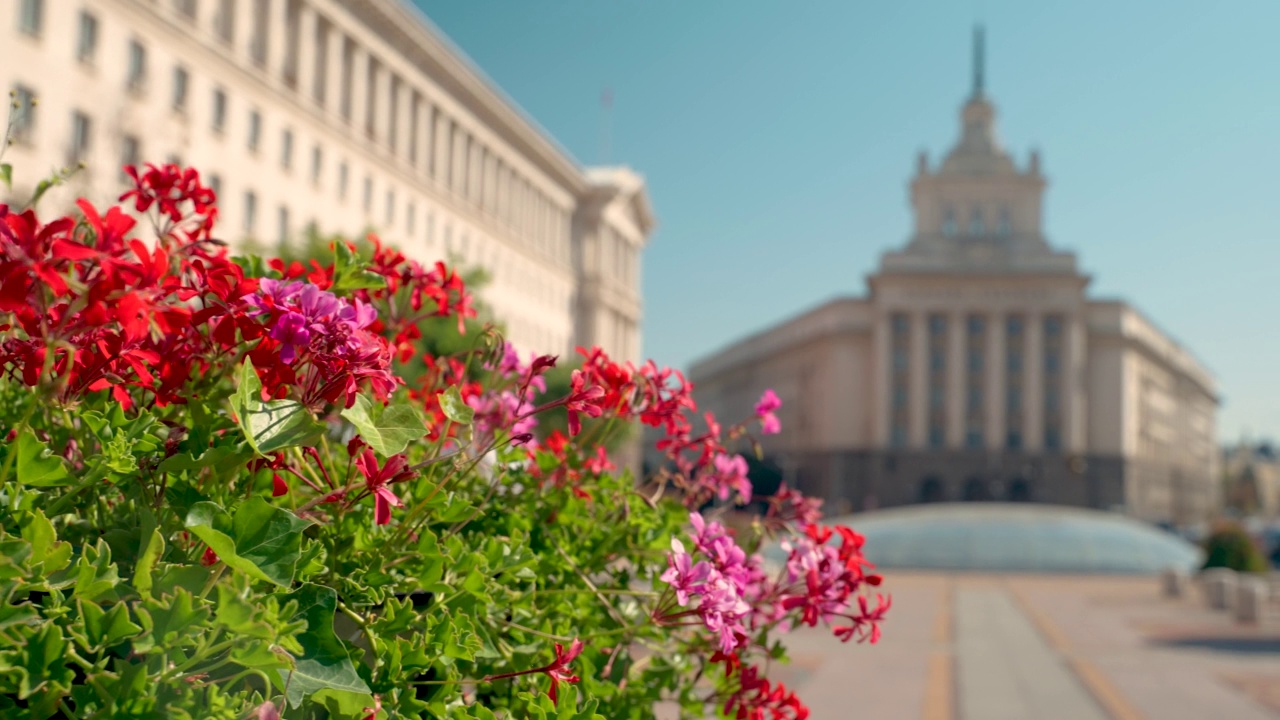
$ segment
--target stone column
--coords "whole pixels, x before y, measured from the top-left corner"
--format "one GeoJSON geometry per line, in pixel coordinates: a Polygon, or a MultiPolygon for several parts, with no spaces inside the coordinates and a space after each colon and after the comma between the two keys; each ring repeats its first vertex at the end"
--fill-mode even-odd
{"type": "Polygon", "coordinates": [[[389,149],[390,131],[392,117],[391,110],[391,72],[385,63],[377,63],[376,68],[376,74],[373,79],[375,88],[374,105],[374,141],[389,149]]]}
{"type": "Polygon", "coordinates": [[[877,308],[873,329],[872,388],[872,440],[874,449],[883,449],[888,447],[890,438],[890,407],[889,403],[892,373],[891,342],[891,329],[888,310],[877,308]]]}
{"type": "Polygon", "coordinates": [[[266,71],[272,80],[279,81],[283,79],[287,65],[288,47],[287,37],[288,32],[287,0],[261,0],[269,3],[266,32],[267,42],[267,56],[266,71]]]}
{"type": "Polygon", "coordinates": [[[1063,379],[1062,393],[1064,428],[1063,446],[1068,453],[1083,453],[1087,447],[1086,428],[1087,402],[1085,370],[1087,337],[1085,325],[1078,309],[1064,317],[1064,346],[1061,372],[1063,379]]]}
{"type": "Polygon", "coordinates": [[[1037,452],[1043,449],[1044,431],[1044,398],[1043,318],[1040,314],[1033,312],[1026,313],[1024,336],[1023,405],[1023,444],[1028,452],[1037,452]]]}
{"type": "Polygon", "coordinates": [[[258,34],[267,32],[265,28],[256,28],[256,4],[248,2],[237,2],[233,9],[234,14],[233,29],[233,54],[238,56],[242,55],[251,65],[254,61],[253,57],[254,41],[258,34]]]}
{"type": "Polygon", "coordinates": [[[412,105],[414,97],[410,87],[402,77],[399,82],[394,85],[398,97],[396,105],[397,109],[397,145],[391,149],[396,157],[406,164],[412,166],[415,160],[410,154],[411,144],[410,140],[411,136],[416,130],[412,125],[412,105]]]}
{"type": "Polygon", "coordinates": [[[908,383],[908,409],[909,447],[920,448],[927,446],[927,435],[929,404],[928,389],[928,314],[920,311],[910,313],[908,383]]]}
{"type": "Polygon", "coordinates": [[[953,449],[959,449],[965,447],[965,420],[967,409],[966,373],[967,363],[965,344],[967,329],[964,313],[956,311],[948,315],[947,353],[946,360],[946,398],[947,446],[953,449]]]}
{"type": "Polygon", "coordinates": [[[333,22],[327,24],[325,81],[326,83],[324,105],[333,118],[341,119],[341,110],[343,83],[343,53],[345,41],[345,36],[333,22]]]}
{"type": "Polygon", "coordinates": [[[302,98],[314,102],[316,98],[316,70],[318,54],[317,32],[318,18],[316,10],[306,2],[300,2],[299,7],[298,28],[297,91],[302,98]]]}
{"type": "Polygon", "coordinates": [[[352,76],[350,92],[351,96],[351,125],[354,130],[353,134],[359,141],[366,137],[365,130],[368,118],[373,109],[368,102],[368,70],[369,56],[365,48],[357,43],[353,46],[352,65],[352,76]]]}
{"type": "Polygon", "coordinates": [[[1005,315],[1001,312],[986,315],[986,343],[984,363],[985,379],[985,425],[984,432],[987,448],[996,451],[1003,450],[1006,442],[1005,412],[1006,376],[1005,315]]]}

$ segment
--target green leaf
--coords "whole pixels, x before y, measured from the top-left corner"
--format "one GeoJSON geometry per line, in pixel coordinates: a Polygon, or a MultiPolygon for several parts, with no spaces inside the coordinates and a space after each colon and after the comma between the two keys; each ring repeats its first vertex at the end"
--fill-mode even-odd
{"type": "Polygon", "coordinates": [[[185,526],[211,547],[228,566],[254,577],[287,587],[292,583],[301,552],[302,532],[310,523],[285,510],[273,506],[261,498],[255,497],[242,504],[232,518],[221,507],[211,502],[198,502],[190,509],[185,522],[185,526]]]}
{"type": "Polygon", "coordinates": [[[368,269],[367,265],[350,249],[344,241],[339,240],[334,243],[334,277],[330,291],[339,294],[359,289],[377,289],[386,287],[386,279],[380,275],[368,269]]]}
{"type": "Polygon", "coordinates": [[[470,425],[473,421],[475,410],[465,403],[457,386],[451,386],[441,393],[439,399],[442,410],[450,421],[463,425],[470,425]]]}
{"type": "Polygon", "coordinates": [[[12,165],[9,163],[0,163],[0,181],[4,184],[7,189],[12,189],[12,165]]]}
{"type": "MultiPolygon", "coordinates": [[[[298,603],[298,612],[294,619],[306,619],[307,630],[297,637],[303,651],[292,671],[280,669],[281,678],[287,685],[287,702],[294,707],[299,706],[304,698],[326,689],[360,695],[361,707],[373,706],[370,689],[358,674],[346,647],[334,632],[334,620],[337,604],[337,596],[334,589],[305,583],[286,597],[298,603]]],[[[353,699],[330,694],[331,702],[345,703],[353,699]]]]}
{"type": "Polygon", "coordinates": [[[409,444],[422,438],[426,433],[425,420],[421,412],[414,406],[404,403],[399,403],[386,407],[370,400],[365,396],[358,394],[352,407],[342,410],[341,415],[355,426],[359,434],[369,446],[385,457],[403,452],[409,444]]]}
{"type": "Polygon", "coordinates": [[[181,453],[168,457],[157,466],[158,471],[168,473],[175,473],[202,469],[208,467],[231,465],[237,466],[242,464],[253,457],[252,451],[245,447],[243,443],[231,446],[218,446],[210,447],[198,456],[191,453],[181,453]]]}
{"type": "Polygon", "coordinates": [[[21,663],[17,669],[19,678],[17,698],[24,700],[45,687],[69,688],[74,676],[71,670],[65,666],[65,652],[67,644],[59,626],[48,622],[26,641],[25,647],[20,651],[21,663]]]}
{"type": "Polygon", "coordinates": [[[43,564],[37,571],[45,575],[62,570],[68,565],[72,554],[72,548],[69,542],[58,541],[52,524],[38,508],[25,515],[21,523],[21,535],[31,546],[30,566],[34,568],[39,564],[43,564]]]}
{"type": "Polygon", "coordinates": [[[129,620],[127,603],[116,603],[105,613],[96,603],[80,600],[80,606],[89,650],[93,651],[113,646],[126,639],[142,632],[142,627],[129,620]]]}
{"type": "Polygon", "coordinates": [[[240,426],[252,448],[264,455],[290,447],[312,445],[323,435],[324,427],[301,402],[293,400],[273,400],[265,402],[261,400],[262,386],[251,361],[246,358],[241,369],[239,386],[231,401],[240,426]]]}
{"type": "Polygon", "coordinates": [[[152,530],[141,552],[136,566],[133,584],[142,597],[150,597],[150,592],[153,585],[152,573],[156,563],[163,554],[165,546],[164,539],[158,528],[152,530]]]}
{"type": "Polygon", "coordinates": [[[97,546],[86,546],[74,569],[76,577],[73,591],[76,598],[84,600],[94,600],[99,598],[118,600],[114,589],[119,582],[118,569],[111,561],[110,549],[105,540],[99,539],[97,546]]]}
{"type": "Polygon", "coordinates": [[[155,646],[166,648],[176,644],[187,645],[194,644],[199,634],[192,626],[204,623],[209,616],[209,611],[202,606],[198,606],[193,594],[184,587],[176,587],[171,595],[166,595],[158,600],[144,601],[138,606],[138,614],[141,624],[150,637],[135,641],[135,649],[139,652],[144,652],[155,646]]]}
{"type": "Polygon", "coordinates": [[[38,440],[30,430],[25,429],[18,435],[16,469],[18,481],[23,484],[38,487],[48,487],[70,484],[70,479],[63,458],[53,455],[45,443],[38,440]]]}

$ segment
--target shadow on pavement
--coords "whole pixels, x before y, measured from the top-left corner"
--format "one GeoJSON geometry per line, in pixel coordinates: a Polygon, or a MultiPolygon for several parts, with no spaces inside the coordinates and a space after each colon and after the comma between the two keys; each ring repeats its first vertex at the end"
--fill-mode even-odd
{"type": "Polygon", "coordinates": [[[1280,655],[1280,638],[1275,637],[1259,638],[1203,637],[1193,637],[1152,641],[1152,646],[1176,649],[1193,649],[1243,655],[1280,655]]]}

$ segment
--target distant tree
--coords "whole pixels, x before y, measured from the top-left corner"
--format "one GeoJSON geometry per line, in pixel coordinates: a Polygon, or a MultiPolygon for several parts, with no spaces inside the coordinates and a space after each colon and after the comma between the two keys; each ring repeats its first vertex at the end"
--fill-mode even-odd
{"type": "Polygon", "coordinates": [[[1268,570],[1268,563],[1261,551],[1257,548],[1249,534],[1239,525],[1232,523],[1219,526],[1205,541],[1206,561],[1203,568],[1227,568],[1240,572],[1260,573],[1268,570]]]}

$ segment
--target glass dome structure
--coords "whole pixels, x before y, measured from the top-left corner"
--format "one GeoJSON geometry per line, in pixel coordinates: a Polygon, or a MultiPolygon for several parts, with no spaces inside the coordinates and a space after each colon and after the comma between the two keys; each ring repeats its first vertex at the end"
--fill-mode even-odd
{"type": "MultiPolygon", "coordinates": [[[[1016,503],[942,503],[895,508],[833,518],[825,522],[849,526],[866,537],[865,556],[879,568],[1006,572],[1150,574],[1173,568],[1195,571],[1203,561],[1203,551],[1184,540],[1143,522],[1112,513],[1072,507],[1016,503]]],[[[776,546],[769,554],[774,561],[785,561],[785,557],[776,546]]]]}

